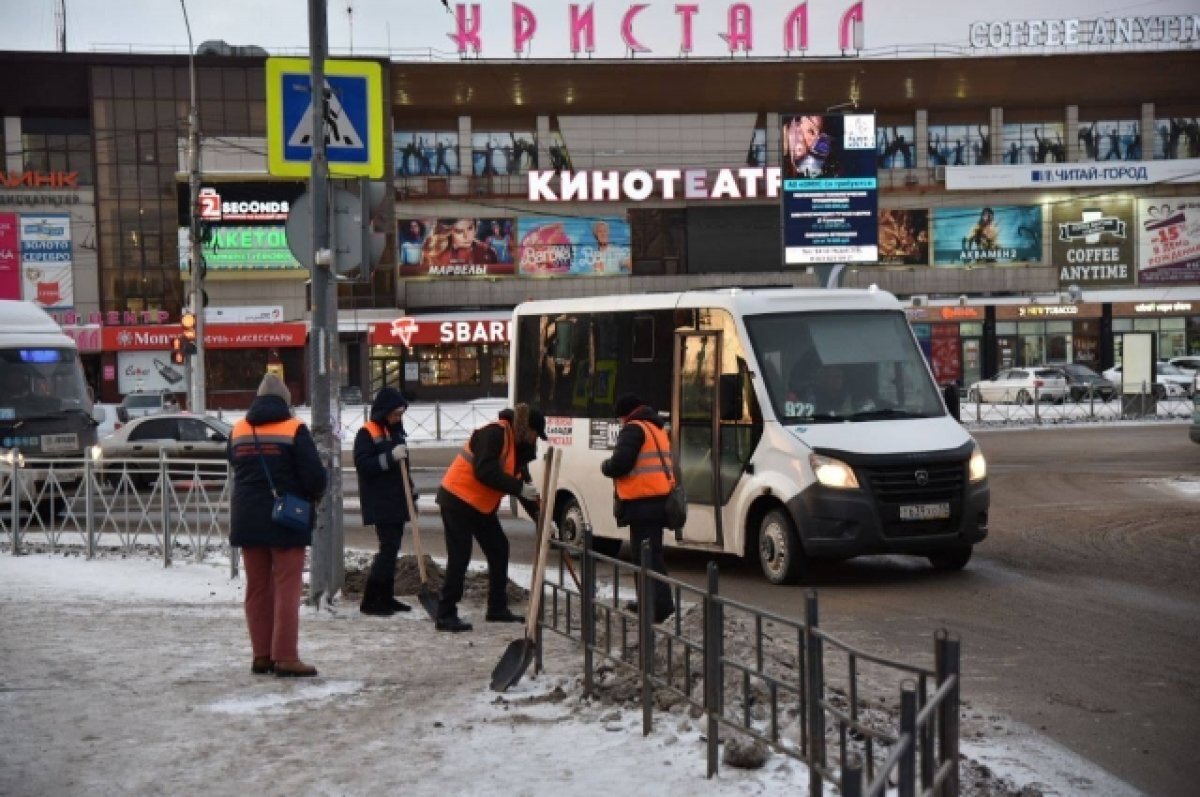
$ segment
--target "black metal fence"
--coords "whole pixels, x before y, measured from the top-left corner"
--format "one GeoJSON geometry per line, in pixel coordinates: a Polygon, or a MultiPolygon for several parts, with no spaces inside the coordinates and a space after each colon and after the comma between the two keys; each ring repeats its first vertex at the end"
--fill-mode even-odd
{"type": "Polygon", "coordinates": [[[959,641],[941,629],[934,636],[933,668],[893,661],[861,650],[820,629],[816,591],[806,593],[804,621],[785,617],[720,595],[718,564],[710,562],[704,589],[652,572],[648,544],[642,548],[640,565],[597,553],[591,549],[591,527],[584,524],[582,547],[556,540],[558,583],[547,578],[538,626],[537,669],[541,669],[542,635],[548,631],[581,644],[583,655],[584,694],[597,694],[597,670],[621,671],[637,681],[645,736],[652,732],[656,703],[682,703],[704,718],[708,777],[717,774],[722,729],[755,741],[808,765],[810,794],[820,794],[825,780],[836,784],[847,795],[882,795],[891,786],[901,794],[959,794],[959,641]],[[673,595],[676,612],[663,623],[653,623],[655,582],[666,584],[673,595]],[[638,598],[636,612],[621,603],[621,585],[634,584],[638,598]],[[898,711],[885,707],[889,699],[898,701],[898,711]]]}

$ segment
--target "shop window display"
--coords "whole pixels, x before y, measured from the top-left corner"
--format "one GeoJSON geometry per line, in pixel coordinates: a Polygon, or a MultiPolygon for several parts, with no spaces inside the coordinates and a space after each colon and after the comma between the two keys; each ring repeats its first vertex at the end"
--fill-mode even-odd
{"type": "Polygon", "coordinates": [[[1131,160],[1142,160],[1142,153],[1140,123],[1134,119],[1087,121],[1078,124],[1078,136],[1081,161],[1131,160]]]}
{"type": "Polygon", "coordinates": [[[928,125],[927,130],[927,150],[930,166],[954,166],[984,164],[990,162],[990,140],[988,125],[977,124],[975,125],[928,125]]]}
{"type": "Polygon", "coordinates": [[[1153,160],[1200,158],[1200,117],[1172,117],[1170,118],[1156,119],[1153,143],[1153,160]]]}

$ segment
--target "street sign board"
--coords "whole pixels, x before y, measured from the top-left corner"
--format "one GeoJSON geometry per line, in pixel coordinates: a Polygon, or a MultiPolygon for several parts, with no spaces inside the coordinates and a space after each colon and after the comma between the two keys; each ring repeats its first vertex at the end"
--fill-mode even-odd
{"type": "MultiPolygon", "coordinates": [[[[343,275],[358,269],[368,276],[382,255],[386,242],[386,236],[378,233],[363,234],[364,212],[361,198],[343,189],[333,189],[329,201],[333,216],[330,233],[334,252],[333,272],[343,275]],[[364,268],[364,251],[366,263],[364,268]]],[[[310,194],[304,193],[292,203],[286,226],[288,245],[295,259],[310,269],[314,267],[314,258],[312,250],[312,211],[310,194]]]]}
{"type": "Polygon", "coordinates": [[[311,61],[303,58],[268,58],[266,68],[268,161],[269,173],[277,176],[306,177],[310,175],[312,114],[324,104],[326,151],[330,177],[354,176],[381,178],[384,172],[384,142],[382,68],[380,63],[368,61],[325,60],[325,103],[314,104],[311,82],[311,61]]]}

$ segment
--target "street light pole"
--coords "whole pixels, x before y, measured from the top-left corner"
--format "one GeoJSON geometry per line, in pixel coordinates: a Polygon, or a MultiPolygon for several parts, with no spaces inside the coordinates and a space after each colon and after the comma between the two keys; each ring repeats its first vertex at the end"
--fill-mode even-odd
{"type": "Polygon", "coordinates": [[[190,383],[189,406],[193,413],[204,414],[206,407],[205,350],[205,316],[203,282],[204,268],[201,246],[198,201],[201,181],[200,172],[200,142],[193,40],[185,0],[180,0],[187,32],[190,88],[190,99],[188,120],[189,130],[189,184],[190,190],[189,217],[190,271],[189,305],[196,317],[196,354],[189,358],[190,383]]]}

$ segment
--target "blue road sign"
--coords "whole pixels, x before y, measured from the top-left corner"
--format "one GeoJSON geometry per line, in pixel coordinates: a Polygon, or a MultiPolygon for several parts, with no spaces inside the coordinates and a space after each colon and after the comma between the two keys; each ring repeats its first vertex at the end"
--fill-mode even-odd
{"type": "Polygon", "coordinates": [[[325,108],[326,156],[332,176],[382,176],[383,164],[381,66],[375,62],[326,61],[325,103],[314,103],[309,61],[305,59],[280,58],[268,60],[267,75],[268,142],[269,170],[274,175],[307,176],[312,155],[312,116],[316,108],[325,108]]]}

